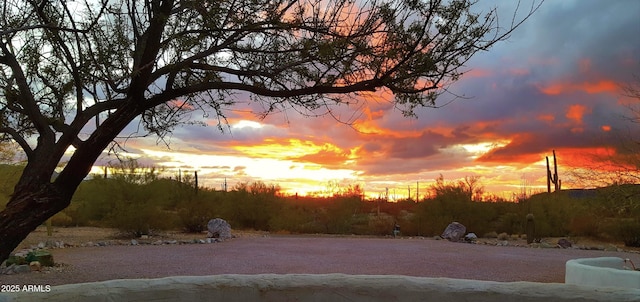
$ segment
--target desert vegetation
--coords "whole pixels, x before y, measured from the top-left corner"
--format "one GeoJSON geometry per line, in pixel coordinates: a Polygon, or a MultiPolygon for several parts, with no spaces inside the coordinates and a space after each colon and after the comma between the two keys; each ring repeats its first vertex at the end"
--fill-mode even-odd
{"type": "MultiPolygon", "coordinates": [[[[429,188],[431,196],[418,201],[409,199],[391,202],[381,199],[363,199],[359,186],[344,188],[327,197],[287,196],[281,194],[279,187],[259,182],[239,184],[227,191],[196,187],[193,177],[160,178],[157,168],[137,168],[135,173],[129,168],[120,168],[119,172],[106,177],[97,175],[81,184],[70,206],[52,218],[54,226],[85,226],[114,227],[131,236],[138,236],[156,231],[181,229],[187,232],[204,232],[207,220],[218,217],[225,219],[236,229],[248,229],[286,233],[315,233],[371,235],[390,235],[395,222],[401,226],[402,236],[438,236],[450,222],[457,221],[479,236],[494,237],[520,236],[525,233],[526,215],[534,214],[537,237],[573,236],[622,241],[629,246],[640,246],[640,185],[615,185],[595,190],[567,190],[551,193],[540,193],[515,202],[495,198],[479,201],[479,186],[469,186],[469,179],[458,181],[446,181],[442,176],[429,188]]],[[[0,169],[2,205],[8,198],[12,182],[16,181],[20,171],[19,166],[3,165],[0,169]]]]}

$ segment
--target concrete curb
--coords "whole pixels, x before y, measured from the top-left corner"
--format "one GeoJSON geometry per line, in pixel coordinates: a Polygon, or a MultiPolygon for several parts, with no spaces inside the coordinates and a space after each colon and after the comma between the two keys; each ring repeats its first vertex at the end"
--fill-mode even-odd
{"type": "Polygon", "coordinates": [[[156,279],[125,279],[100,282],[63,285],[50,287],[50,291],[37,293],[32,292],[0,293],[0,301],[155,301],[343,301],[515,301],[519,302],[550,301],[640,301],[640,290],[630,289],[589,287],[556,283],[512,282],[501,282],[440,278],[411,277],[394,275],[296,274],[279,275],[275,274],[262,274],[260,275],[229,275],[169,277],[156,279]]]}

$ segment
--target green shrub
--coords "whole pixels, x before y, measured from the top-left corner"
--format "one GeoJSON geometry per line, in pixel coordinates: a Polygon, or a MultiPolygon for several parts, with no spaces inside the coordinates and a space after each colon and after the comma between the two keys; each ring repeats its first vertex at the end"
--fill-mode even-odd
{"type": "Polygon", "coordinates": [[[193,200],[188,200],[181,202],[178,206],[178,216],[180,225],[185,232],[192,233],[200,233],[207,230],[207,224],[209,220],[218,217],[216,210],[218,203],[216,196],[212,194],[204,194],[207,192],[202,192],[198,197],[193,200]]]}
{"type": "Polygon", "coordinates": [[[640,219],[619,219],[612,229],[614,238],[624,242],[625,246],[632,247],[640,247],[640,219]]]}
{"type": "Polygon", "coordinates": [[[595,214],[590,214],[580,215],[573,218],[569,225],[569,229],[570,233],[574,236],[595,237],[599,237],[599,219],[595,214]]]}
{"type": "Polygon", "coordinates": [[[108,220],[109,226],[118,229],[124,235],[138,237],[145,235],[152,234],[154,231],[172,229],[175,225],[175,216],[169,212],[161,210],[160,208],[147,202],[120,202],[112,212],[108,220]]]}
{"type": "Polygon", "coordinates": [[[505,240],[509,240],[510,238],[510,236],[506,233],[502,232],[504,233],[501,233],[497,235],[497,239],[500,240],[504,241],[505,240]]]}
{"type": "Polygon", "coordinates": [[[486,233],[483,236],[483,238],[488,238],[493,239],[498,238],[498,233],[494,231],[486,233]]]}
{"type": "Polygon", "coordinates": [[[51,224],[54,226],[58,226],[67,227],[76,225],[73,222],[72,218],[64,212],[60,212],[56,214],[51,218],[51,224]]]}

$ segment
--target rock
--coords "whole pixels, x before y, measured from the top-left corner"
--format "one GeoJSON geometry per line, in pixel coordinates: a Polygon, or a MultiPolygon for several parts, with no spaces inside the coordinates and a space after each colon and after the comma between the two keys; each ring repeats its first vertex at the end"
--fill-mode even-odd
{"type": "Polygon", "coordinates": [[[39,244],[38,242],[37,248],[44,249],[46,247],[46,243],[44,242],[40,242],[39,244]]]}
{"type": "Polygon", "coordinates": [[[13,271],[16,273],[26,273],[31,271],[31,269],[29,265],[23,264],[25,265],[18,265],[14,267],[13,271]]]}
{"type": "Polygon", "coordinates": [[[468,234],[464,236],[464,240],[467,242],[475,242],[478,238],[476,234],[474,233],[468,233],[468,234]]]}
{"type": "Polygon", "coordinates": [[[4,267],[0,267],[0,274],[4,274],[8,275],[13,274],[13,271],[16,265],[17,264],[11,264],[4,267]]]}
{"type": "Polygon", "coordinates": [[[539,245],[542,248],[553,248],[555,247],[550,244],[546,242],[540,242],[539,245]]]}
{"type": "Polygon", "coordinates": [[[163,243],[163,241],[161,240],[156,240],[158,241],[155,241],[151,244],[154,245],[162,245],[163,243]]]}
{"type": "Polygon", "coordinates": [[[568,240],[564,238],[562,238],[558,240],[557,245],[560,247],[565,249],[568,248],[572,247],[572,243],[568,240]]]}
{"type": "Polygon", "coordinates": [[[29,263],[30,270],[33,271],[41,271],[41,268],[42,266],[39,261],[33,261],[29,263]]]}
{"type": "Polygon", "coordinates": [[[609,245],[605,247],[605,251],[618,251],[619,249],[614,245],[609,244],[609,245]]]}
{"type": "Polygon", "coordinates": [[[441,236],[443,238],[453,242],[457,242],[465,235],[466,231],[466,227],[463,225],[457,222],[451,222],[453,223],[449,224],[441,236]]]}
{"type": "Polygon", "coordinates": [[[18,257],[22,257],[25,258],[31,250],[27,249],[26,249],[19,251],[15,253],[14,252],[14,256],[18,257]]]}
{"type": "Polygon", "coordinates": [[[139,244],[137,240],[133,239],[131,241],[131,245],[138,245],[139,244]]]}
{"type": "Polygon", "coordinates": [[[207,237],[212,238],[218,238],[222,240],[229,239],[233,237],[231,233],[231,227],[228,222],[220,218],[216,218],[209,221],[207,225],[208,232],[207,237]]]}

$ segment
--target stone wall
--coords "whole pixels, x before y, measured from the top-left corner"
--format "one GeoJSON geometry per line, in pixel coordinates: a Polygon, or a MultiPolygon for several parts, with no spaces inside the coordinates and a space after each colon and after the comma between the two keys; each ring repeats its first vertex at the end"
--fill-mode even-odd
{"type": "Polygon", "coordinates": [[[599,288],[555,283],[511,282],[507,283],[487,281],[383,275],[355,275],[333,274],[319,275],[297,274],[284,275],[265,274],[261,275],[238,275],[186,276],[151,279],[114,280],[101,282],[55,286],[47,293],[0,293],[0,301],[58,301],[62,302],[105,301],[231,301],[336,301],[432,301],[436,302],[459,301],[515,301],[519,302],[566,301],[640,301],[640,290],[615,288],[599,288]]]}

